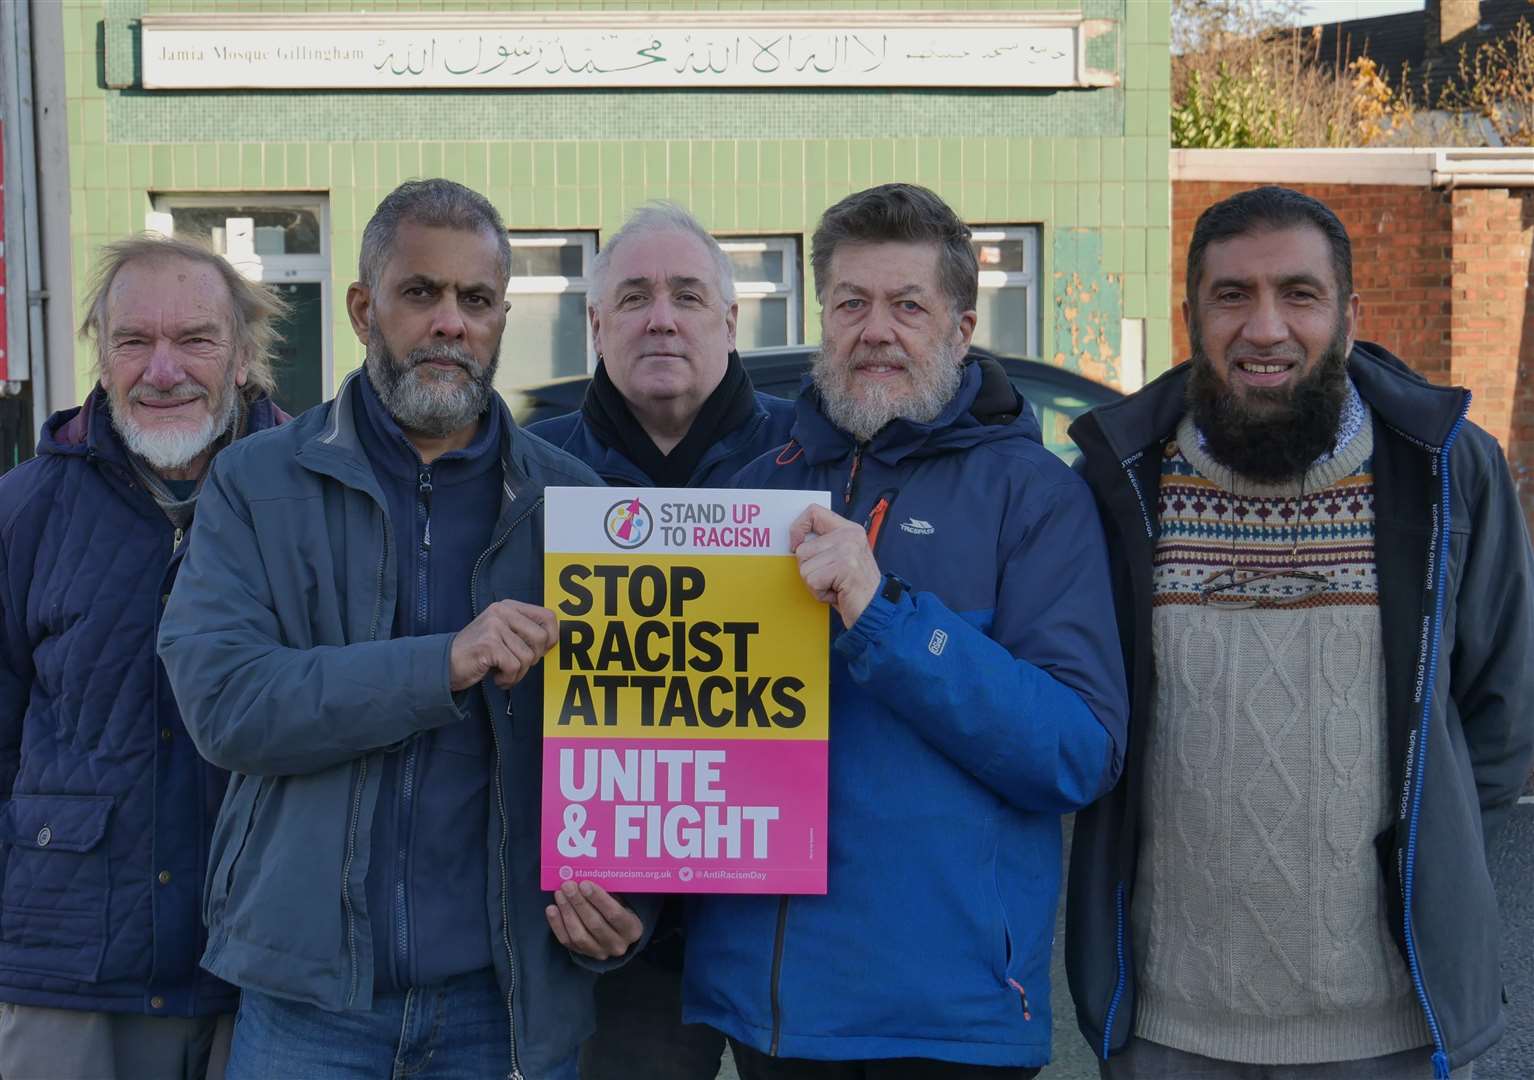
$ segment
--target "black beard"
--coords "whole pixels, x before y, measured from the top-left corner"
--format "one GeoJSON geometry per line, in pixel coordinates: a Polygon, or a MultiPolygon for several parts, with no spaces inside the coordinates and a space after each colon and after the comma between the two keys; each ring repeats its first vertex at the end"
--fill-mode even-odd
{"type": "Polygon", "coordinates": [[[1216,377],[1212,362],[1202,348],[1197,326],[1193,327],[1192,370],[1186,388],[1187,407],[1205,442],[1205,448],[1215,460],[1243,476],[1269,485],[1299,478],[1322,455],[1335,449],[1348,386],[1346,371],[1347,345],[1345,331],[1339,322],[1338,330],[1310,373],[1301,377],[1289,390],[1280,389],[1276,393],[1248,390],[1257,407],[1234,394],[1216,377]]]}

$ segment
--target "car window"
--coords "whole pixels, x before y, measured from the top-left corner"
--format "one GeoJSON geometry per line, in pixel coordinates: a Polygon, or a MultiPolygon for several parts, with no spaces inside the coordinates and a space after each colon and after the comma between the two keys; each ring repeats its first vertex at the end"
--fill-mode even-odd
{"type": "Polygon", "coordinates": [[[1080,457],[1080,451],[1069,437],[1068,428],[1075,419],[1098,404],[1041,382],[1014,375],[1012,379],[1014,385],[1030,404],[1040,424],[1044,446],[1068,464],[1073,464],[1080,457]]]}

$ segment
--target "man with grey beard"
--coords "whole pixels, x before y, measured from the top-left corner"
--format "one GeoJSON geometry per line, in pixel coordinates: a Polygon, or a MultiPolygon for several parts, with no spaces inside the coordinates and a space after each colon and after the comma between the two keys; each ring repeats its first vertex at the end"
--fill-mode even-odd
{"type": "Polygon", "coordinates": [[[271,402],[273,323],[284,307],[273,292],[247,281],[207,247],[145,235],[107,246],[96,269],[81,332],[95,346],[98,382],[83,404],[48,419],[35,457],[0,479],[0,793],[0,837],[8,846],[0,907],[0,1076],[46,1079],[223,1076],[237,991],[196,966],[206,938],[197,909],[213,824],[228,777],[197,757],[154,651],[162,600],[176,579],[211,458],[231,443],[286,419],[271,402]]]}
{"type": "Polygon", "coordinates": [[[813,237],[812,266],[821,309],[822,346],[811,386],[798,401],[791,442],[736,475],[736,486],[830,490],[833,508],[809,507],[789,534],[804,585],[832,616],[827,894],[823,896],[705,896],[688,906],[684,1013],[729,1035],[742,1080],[1026,1080],[1050,1060],[1049,939],[1060,885],[1061,814],[1084,805],[1113,785],[1124,747],[1124,690],[1102,531],[1085,484],[1042,445],[1034,414],[995,364],[965,359],[976,320],[978,268],[968,229],[935,193],[913,185],[890,184],[852,194],[825,212],[813,237]]]}
{"type": "Polygon", "coordinates": [[[1347,231],[1328,207],[1297,191],[1268,186],[1239,193],[1205,210],[1188,247],[1186,318],[1193,358],[1128,399],[1096,410],[1071,426],[1108,530],[1131,682],[1131,752],[1122,784],[1076,819],[1065,953],[1079,1020],[1108,1080],[1192,1076],[1219,1080],[1407,1080],[1458,1076],[1503,1033],[1498,913],[1485,855],[1533,760],[1534,563],[1517,495],[1497,442],[1467,419],[1468,392],[1429,385],[1379,345],[1355,340],[1360,318],[1347,231]]]}
{"type": "Polygon", "coordinates": [[[648,919],[592,883],[570,881],[551,899],[538,889],[541,659],[556,638],[555,614],[542,606],[543,486],[600,483],[579,461],[520,431],[492,385],[506,318],[511,249],[498,212],[482,195],[444,179],[406,182],[382,201],[363,233],[358,278],[346,295],[353,330],[368,345],[364,370],[347,378],[334,400],[214,470],[190,559],[162,625],[161,652],[199,750],[234,774],[209,863],[216,868],[205,900],[211,941],[202,963],[243,989],[229,1072],[232,1078],[359,1075],[575,1077],[578,1044],[591,1031],[593,974],[640,942],[648,919]]]}

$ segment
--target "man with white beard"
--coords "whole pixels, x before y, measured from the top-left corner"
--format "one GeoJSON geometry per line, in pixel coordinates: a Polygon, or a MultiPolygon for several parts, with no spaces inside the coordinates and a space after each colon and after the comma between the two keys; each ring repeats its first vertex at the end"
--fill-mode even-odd
{"type": "Polygon", "coordinates": [[[542,656],[556,638],[555,614],[542,606],[543,486],[601,483],[586,465],[520,430],[491,385],[506,319],[511,247],[497,210],[482,196],[446,179],[405,182],[382,201],[365,229],[347,310],[368,357],[328,404],[216,465],[186,567],[162,623],[161,654],[199,750],[234,774],[218,825],[206,902],[210,941],[202,963],[243,990],[229,1071],[232,1078],[377,1076],[574,1078],[578,1045],[592,1030],[594,972],[641,940],[647,920],[593,883],[570,881],[552,899],[538,887],[542,656]]]}
{"type": "Polygon", "coordinates": [[[286,419],[271,402],[273,321],[284,309],[273,293],[240,277],[222,258],[195,244],[145,236],[112,244],[102,253],[81,334],[95,343],[99,383],[82,404],[47,420],[35,457],[0,479],[0,793],[0,839],[9,845],[0,902],[5,912],[0,954],[0,1076],[48,1079],[223,1076],[237,991],[197,967],[206,938],[198,910],[206,857],[227,775],[201,759],[186,733],[153,648],[162,604],[182,561],[186,537],[212,457],[230,442],[286,419]]]}
{"type": "Polygon", "coordinates": [[[831,491],[832,507],[809,506],[789,534],[805,588],[832,611],[827,892],[824,896],[711,895],[689,898],[683,1015],[726,1033],[743,1080],[1030,1080],[1050,1055],[1050,950],[1061,864],[1060,817],[1111,788],[1123,760],[1125,695],[1102,530],[1085,484],[1041,444],[1039,423],[996,362],[965,357],[976,325],[978,266],[969,229],[934,192],[898,182],[851,194],[824,212],[812,240],[812,265],[821,314],[821,346],[787,446],[759,458],[733,479],[738,486],[831,491]]]}

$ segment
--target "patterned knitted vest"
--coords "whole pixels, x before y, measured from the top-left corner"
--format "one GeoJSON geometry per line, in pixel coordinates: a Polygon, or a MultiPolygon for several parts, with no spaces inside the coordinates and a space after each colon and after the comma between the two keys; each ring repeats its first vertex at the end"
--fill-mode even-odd
{"type": "Polygon", "coordinates": [[[1371,425],[1366,414],[1355,435],[1293,485],[1256,486],[1210,458],[1186,417],[1163,458],[1154,577],[1155,712],[1145,745],[1141,850],[1131,921],[1139,965],[1136,1034],[1148,1040],[1217,1059],[1264,1064],[1301,1064],[1373,1057],[1427,1045],[1431,1039],[1386,921],[1383,880],[1373,841],[1390,820],[1382,646],[1375,570],[1371,425]],[[1202,602],[1207,583],[1228,582],[1233,565],[1243,580],[1253,572],[1301,570],[1325,576],[1325,590],[1295,577],[1274,577],[1226,592],[1252,603],[1245,608],[1202,602]]]}

